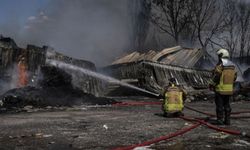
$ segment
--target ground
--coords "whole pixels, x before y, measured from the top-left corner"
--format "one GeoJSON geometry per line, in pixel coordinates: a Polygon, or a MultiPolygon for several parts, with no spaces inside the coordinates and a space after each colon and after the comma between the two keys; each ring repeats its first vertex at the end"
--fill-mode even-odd
{"type": "MultiPolygon", "coordinates": [[[[19,149],[25,150],[42,149],[60,150],[77,149],[89,149],[93,150],[112,149],[123,146],[127,146],[150,140],[155,138],[175,132],[183,128],[186,128],[192,125],[192,123],[178,118],[165,118],[161,116],[161,107],[158,105],[148,105],[144,106],[78,106],[73,108],[69,108],[41,110],[35,112],[9,113],[4,113],[0,114],[0,150],[19,149]]],[[[207,149],[250,149],[250,139],[240,136],[231,135],[215,131],[204,126],[201,126],[180,136],[142,148],[136,149],[171,149],[175,150],[198,149],[206,150],[207,149]]],[[[233,119],[230,127],[221,126],[225,128],[243,131],[250,133],[249,119],[233,119]]],[[[213,103],[207,101],[195,102],[185,104],[197,109],[209,112],[214,113],[215,108],[213,103]]],[[[249,110],[250,106],[249,101],[233,102],[232,105],[233,111],[249,110]]],[[[131,97],[123,99],[123,101],[158,101],[148,98],[143,98],[131,97]]],[[[185,116],[205,117],[204,115],[185,109],[185,116]]]]}

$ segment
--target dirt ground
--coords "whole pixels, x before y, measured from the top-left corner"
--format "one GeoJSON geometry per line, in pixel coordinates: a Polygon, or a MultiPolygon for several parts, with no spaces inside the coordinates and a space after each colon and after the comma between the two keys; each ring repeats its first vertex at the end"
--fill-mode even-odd
{"type": "MultiPolygon", "coordinates": [[[[157,105],[148,105],[144,106],[79,106],[72,108],[41,110],[35,112],[9,113],[0,113],[0,150],[18,149],[25,150],[43,149],[60,150],[88,149],[93,150],[112,149],[123,146],[135,144],[172,133],[192,125],[192,123],[178,118],[165,118],[161,116],[161,108],[157,105]]],[[[201,126],[180,136],[145,147],[136,149],[148,149],[156,150],[161,149],[186,150],[193,149],[191,150],[200,149],[204,150],[211,149],[221,150],[230,149],[250,149],[250,139],[240,136],[231,135],[215,131],[204,126],[201,126]]],[[[230,127],[221,126],[230,129],[244,131],[250,134],[250,128],[249,123],[250,119],[233,119],[230,127]]],[[[214,113],[215,109],[214,104],[203,100],[203,102],[197,102],[187,103],[188,106],[201,110],[214,113]]],[[[232,102],[232,107],[233,111],[250,110],[250,101],[232,102]]],[[[131,98],[115,99],[121,101],[155,101],[157,100],[147,98],[129,97],[131,98]]],[[[185,116],[202,117],[206,117],[204,115],[185,109],[185,116]]],[[[241,114],[245,116],[250,114],[241,114]]]]}

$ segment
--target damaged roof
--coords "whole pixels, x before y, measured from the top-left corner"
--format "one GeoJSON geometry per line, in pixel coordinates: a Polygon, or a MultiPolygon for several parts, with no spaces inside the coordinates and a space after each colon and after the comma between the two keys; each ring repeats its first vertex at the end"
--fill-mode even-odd
{"type": "Polygon", "coordinates": [[[146,60],[155,62],[159,62],[163,64],[174,65],[185,67],[193,67],[200,59],[203,55],[203,51],[201,49],[193,48],[186,48],[179,46],[175,46],[177,47],[168,48],[158,51],[151,50],[145,53],[135,52],[133,52],[116,60],[112,63],[112,65],[119,64],[127,63],[131,62],[135,62],[143,60],[146,60]]]}

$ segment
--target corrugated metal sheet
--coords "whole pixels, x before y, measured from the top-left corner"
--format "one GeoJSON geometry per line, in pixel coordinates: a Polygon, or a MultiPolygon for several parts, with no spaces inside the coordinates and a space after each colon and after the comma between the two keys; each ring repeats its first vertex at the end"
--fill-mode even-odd
{"type": "Polygon", "coordinates": [[[127,63],[140,61],[142,60],[146,60],[154,62],[158,62],[163,64],[174,65],[190,68],[195,66],[195,65],[200,59],[203,55],[203,53],[201,49],[198,49],[184,48],[180,46],[177,46],[175,47],[163,49],[162,51],[157,52],[152,50],[145,53],[134,52],[127,55],[118,59],[112,63],[112,65],[117,64],[127,63]]]}
{"type": "Polygon", "coordinates": [[[182,67],[180,67],[172,65],[168,65],[156,62],[148,61],[140,61],[138,62],[134,62],[112,65],[105,68],[104,67],[104,72],[108,72],[111,76],[121,80],[124,79],[137,79],[138,81],[138,86],[139,86],[148,90],[152,92],[159,93],[161,93],[164,88],[168,83],[170,78],[175,77],[177,80],[178,84],[182,85],[183,86],[202,89],[203,88],[207,88],[211,78],[211,72],[206,70],[200,70],[182,67]]]}
{"type": "Polygon", "coordinates": [[[202,56],[202,50],[198,49],[182,49],[178,51],[167,56],[163,56],[161,60],[159,60],[157,61],[166,64],[175,65],[184,67],[188,67],[189,68],[194,66],[199,60],[202,56]]]}
{"type": "Polygon", "coordinates": [[[151,61],[158,62],[161,57],[166,56],[166,57],[173,53],[175,53],[183,49],[182,48],[181,46],[177,46],[175,47],[164,49],[156,54],[152,59],[151,61]]]}
{"type": "Polygon", "coordinates": [[[112,64],[120,64],[130,62],[136,61],[139,57],[141,54],[138,52],[134,52],[132,53],[131,53],[125,56],[114,61],[112,64]]]}

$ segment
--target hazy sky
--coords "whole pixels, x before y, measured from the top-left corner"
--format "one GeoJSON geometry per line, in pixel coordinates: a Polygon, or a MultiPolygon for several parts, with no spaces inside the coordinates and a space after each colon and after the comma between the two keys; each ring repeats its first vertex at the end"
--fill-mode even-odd
{"type": "Polygon", "coordinates": [[[16,16],[14,17],[18,18],[18,22],[20,22],[23,26],[26,22],[28,17],[34,15],[44,8],[48,3],[51,0],[1,0],[0,9],[0,22],[1,24],[6,22],[10,20],[10,17],[16,16]]]}
{"type": "Polygon", "coordinates": [[[1,0],[0,9],[0,33],[4,36],[9,36],[15,40],[19,46],[24,47],[28,44],[34,44],[40,46],[47,45],[52,47],[56,50],[69,56],[82,59],[89,60],[100,66],[106,65],[113,61],[117,57],[118,57],[125,51],[129,49],[130,43],[131,27],[128,4],[129,0],[1,0]]]}

